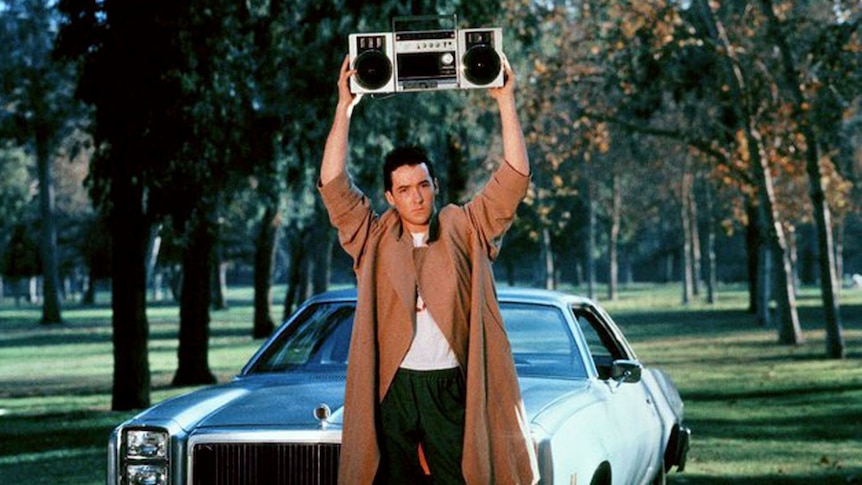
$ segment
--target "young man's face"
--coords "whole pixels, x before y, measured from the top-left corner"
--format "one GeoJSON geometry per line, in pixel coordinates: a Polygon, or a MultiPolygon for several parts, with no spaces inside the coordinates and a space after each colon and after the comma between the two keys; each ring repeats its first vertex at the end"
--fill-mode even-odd
{"type": "Polygon", "coordinates": [[[406,229],[411,232],[418,233],[427,231],[430,220],[433,213],[437,188],[436,182],[430,175],[426,165],[422,163],[417,165],[404,165],[394,170],[391,175],[392,181],[392,190],[385,192],[385,196],[390,205],[396,208],[406,229]]]}

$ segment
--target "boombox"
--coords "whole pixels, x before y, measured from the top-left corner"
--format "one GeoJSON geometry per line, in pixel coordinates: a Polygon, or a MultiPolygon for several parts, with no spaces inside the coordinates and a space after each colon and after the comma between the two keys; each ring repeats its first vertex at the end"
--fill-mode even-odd
{"type": "Polygon", "coordinates": [[[502,28],[441,29],[397,31],[393,21],[393,32],[350,34],[348,38],[350,66],[357,71],[351,78],[350,87],[352,93],[382,93],[499,87],[503,85],[502,40],[502,28]]]}

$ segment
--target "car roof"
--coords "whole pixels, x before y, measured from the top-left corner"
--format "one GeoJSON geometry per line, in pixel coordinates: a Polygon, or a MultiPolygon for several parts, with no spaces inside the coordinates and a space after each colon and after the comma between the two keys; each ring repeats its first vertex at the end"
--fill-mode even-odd
{"type": "MultiPolygon", "coordinates": [[[[497,286],[498,301],[510,303],[529,303],[554,304],[562,306],[574,304],[576,305],[593,304],[591,300],[585,297],[553,290],[524,287],[497,286]]],[[[355,301],[357,297],[356,287],[332,290],[316,295],[309,299],[308,303],[347,301],[355,301]]]]}

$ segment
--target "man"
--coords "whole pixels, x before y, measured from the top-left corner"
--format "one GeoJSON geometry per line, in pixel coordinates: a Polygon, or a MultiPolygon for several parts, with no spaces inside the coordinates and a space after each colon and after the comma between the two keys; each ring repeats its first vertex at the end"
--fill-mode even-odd
{"type": "Polygon", "coordinates": [[[500,242],[528,188],[530,168],[514,98],[515,77],[507,61],[503,63],[507,79],[503,87],[488,90],[496,100],[501,119],[504,161],[480,194],[463,206],[448,205],[437,212],[435,202],[438,186],[430,160],[422,149],[410,146],[392,151],[384,164],[385,198],[392,208],[379,216],[370,207],[370,202],[352,182],[346,171],[350,115],[360,97],[349,93],[349,79],[354,73],[345,57],[338,82],[338,103],[322,159],[319,189],[343,248],[353,257],[357,281],[358,301],[349,357],[339,483],[407,485],[425,482],[420,449],[435,484],[533,484],[538,478],[535,450],[530,438],[511,353],[496,299],[491,262],[496,258],[500,242]]]}

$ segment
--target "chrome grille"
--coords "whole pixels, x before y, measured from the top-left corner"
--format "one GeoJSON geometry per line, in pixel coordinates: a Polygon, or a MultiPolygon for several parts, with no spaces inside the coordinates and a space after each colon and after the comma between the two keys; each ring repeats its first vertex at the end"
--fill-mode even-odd
{"type": "Polygon", "coordinates": [[[329,443],[199,443],[194,446],[192,471],[193,485],[336,485],[340,450],[340,445],[329,443]]]}

